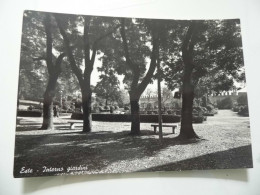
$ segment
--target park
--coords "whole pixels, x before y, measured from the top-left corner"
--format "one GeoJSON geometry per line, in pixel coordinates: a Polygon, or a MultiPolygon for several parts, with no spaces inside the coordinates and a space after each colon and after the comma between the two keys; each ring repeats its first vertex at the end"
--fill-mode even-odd
{"type": "Polygon", "coordinates": [[[14,167],[14,177],[21,177],[63,175],[121,173],[154,171],[173,171],[188,170],[249,168],[253,167],[250,134],[250,128],[242,45],[239,20],[165,20],[74,15],[29,11],[25,11],[23,25],[17,106],[14,167]]]}
{"type": "MultiPolygon", "coordinates": [[[[208,117],[207,121],[203,123],[194,124],[195,131],[204,139],[201,142],[191,141],[182,142],[176,139],[180,129],[178,127],[173,135],[170,128],[163,129],[164,139],[163,144],[158,143],[158,133],[154,134],[153,129],[150,123],[141,123],[142,136],[129,136],[130,123],[106,122],[93,121],[92,125],[96,127],[95,131],[88,134],[82,133],[82,126],[77,126],[72,131],[67,122],[71,120],[67,117],[55,118],[54,123],[57,130],[37,130],[41,125],[41,119],[34,117],[26,117],[22,119],[17,127],[16,138],[16,163],[21,166],[17,166],[17,173],[23,165],[41,171],[28,175],[32,176],[47,175],[62,175],[62,173],[56,172],[41,173],[42,167],[56,167],[87,166],[88,169],[83,171],[84,174],[111,173],[120,173],[144,171],[165,171],[199,169],[210,169],[245,168],[252,165],[250,164],[251,156],[251,151],[249,125],[249,117],[242,117],[230,110],[220,110],[216,116],[212,117],[208,117]]],[[[65,173],[69,174],[82,174],[82,171],[75,171],[65,173]]]]}

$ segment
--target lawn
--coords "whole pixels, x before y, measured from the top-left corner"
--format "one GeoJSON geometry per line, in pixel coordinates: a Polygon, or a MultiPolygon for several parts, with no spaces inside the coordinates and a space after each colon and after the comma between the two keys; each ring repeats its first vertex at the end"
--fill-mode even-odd
{"type": "Polygon", "coordinates": [[[41,124],[41,118],[22,118],[20,125],[17,125],[16,134],[15,162],[14,175],[18,177],[45,175],[79,174],[120,173],[127,172],[177,170],[202,169],[243,168],[252,167],[252,160],[249,123],[249,117],[241,117],[229,110],[220,110],[218,114],[213,117],[208,117],[208,120],[201,124],[194,124],[194,128],[196,132],[201,138],[201,140],[192,140],[188,142],[179,141],[175,138],[179,133],[179,127],[175,134],[171,134],[171,128],[163,128],[163,143],[159,144],[158,135],[153,134],[153,129],[149,123],[142,123],[141,128],[142,132],[141,136],[129,136],[130,127],[130,123],[106,122],[99,122],[93,121],[93,131],[87,134],[81,132],[83,127],[78,127],[74,130],[69,130],[68,118],[55,118],[55,124],[56,130],[37,130],[41,124]],[[30,169],[32,173],[25,173],[19,174],[23,166],[26,169],[30,169]]]}

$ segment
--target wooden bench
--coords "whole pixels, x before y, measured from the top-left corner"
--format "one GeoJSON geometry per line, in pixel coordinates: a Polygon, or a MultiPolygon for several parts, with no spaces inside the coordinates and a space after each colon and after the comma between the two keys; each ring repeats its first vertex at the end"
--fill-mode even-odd
{"type": "MultiPolygon", "coordinates": [[[[176,129],[178,125],[170,125],[162,124],[162,127],[172,127],[172,133],[175,134],[175,127],[176,129]]],[[[158,126],[159,128],[159,124],[151,124],[152,127],[154,127],[154,133],[156,133],[156,130],[158,126]]]]}
{"type": "Polygon", "coordinates": [[[78,124],[83,124],[83,121],[71,121],[67,122],[70,124],[70,129],[75,129],[75,125],[78,124]]]}

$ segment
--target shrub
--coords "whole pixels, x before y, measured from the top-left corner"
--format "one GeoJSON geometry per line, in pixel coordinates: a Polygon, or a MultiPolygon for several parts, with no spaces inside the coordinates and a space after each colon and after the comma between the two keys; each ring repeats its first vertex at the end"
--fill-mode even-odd
{"type": "Polygon", "coordinates": [[[241,106],[239,109],[238,114],[242,116],[249,116],[249,112],[247,104],[246,106],[241,106]]]}
{"type": "Polygon", "coordinates": [[[233,107],[232,110],[235,112],[239,112],[239,105],[238,107],[237,105],[233,107]]]}
{"type": "Polygon", "coordinates": [[[228,97],[224,98],[224,99],[217,102],[217,105],[218,109],[231,109],[233,106],[233,102],[231,98],[232,97],[228,97]]]}
{"type": "Polygon", "coordinates": [[[42,113],[41,111],[37,110],[32,110],[34,111],[30,110],[31,111],[24,110],[20,110],[18,111],[17,112],[17,116],[24,117],[41,117],[42,113]]]}
{"type": "Polygon", "coordinates": [[[202,116],[195,116],[193,115],[192,119],[194,123],[201,123],[205,120],[207,120],[202,116]]]}
{"type": "Polygon", "coordinates": [[[206,108],[208,111],[212,111],[214,108],[214,106],[212,105],[207,105],[206,108]]]}
{"type": "Polygon", "coordinates": [[[173,114],[173,111],[171,110],[167,110],[168,115],[169,114],[173,114]]]}
{"type": "Polygon", "coordinates": [[[244,94],[240,95],[237,99],[237,101],[238,105],[247,105],[248,104],[247,95],[248,94],[244,94]]]}
{"type": "MultiPolygon", "coordinates": [[[[92,120],[95,121],[99,121],[116,122],[131,122],[131,115],[127,114],[92,114],[92,120]]],[[[157,123],[158,121],[158,115],[152,115],[154,114],[148,115],[142,115],[141,113],[140,117],[140,121],[143,123],[157,123]]],[[[180,122],[180,116],[172,115],[162,115],[162,119],[164,123],[171,123],[180,122]]],[[[83,120],[83,114],[81,113],[73,113],[70,119],[83,120]]]]}
{"type": "Polygon", "coordinates": [[[147,114],[150,115],[154,112],[152,111],[147,111],[147,114]]]}

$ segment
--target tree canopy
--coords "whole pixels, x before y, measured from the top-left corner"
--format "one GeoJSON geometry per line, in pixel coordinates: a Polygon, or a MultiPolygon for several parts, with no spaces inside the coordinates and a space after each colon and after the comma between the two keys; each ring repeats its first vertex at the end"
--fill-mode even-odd
{"type": "MultiPolygon", "coordinates": [[[[194,83],[196,90],[196,95],[198,96],[206,94],[210,94],[213,92],[219,93],[223,91],[228,91],[235,88],[235,82],[245,82],[244,66],[243,62],[242,43],[240,31],[240,24],[239,20],[208,20],[202,22],[199,28],[198,39],[194,49],[194,64],[195,62],[194,70],[192,74],[192,82],[194,83]]],[[[164,68],[164,78],[169,88],[173,89],[182,87],[182,82],[181,77],[183,73],[183,69],[181,55],[181,44],[183,39],[185,26],[182,22],[173,32],[174,36],[172,41],[175,43],[174,47],[170,49],[174,55],[167,59],[166,59],[164,68]]]]}
{"type": "MultiPolygon", "coordinates": [[[[24,17],[21,46],[20,74],[19,81],[19,98],[23,98],[35,100],[42,100],[44,92],[46,88],[48,77],[48,71],[46,61],[46,34],[43,23],[46,13],[30,11],[24,11],[24,17]]],[[[78,90],[78,85],[73,74],[72,74],[65,57],[63,64],[61,67],[61,73],[58,82],[56,93],[62,90],[66,95],[72,95],[77,88],[78,90]]],[[[63,52],[64,48],[60,37],[58,31],[55,21],[52,18],[51,25],[51,29],[53,38],[53,42],[52,46],[53,48],[52,56],[53,60],[57,59],[59,54],[63,52]]]]}

